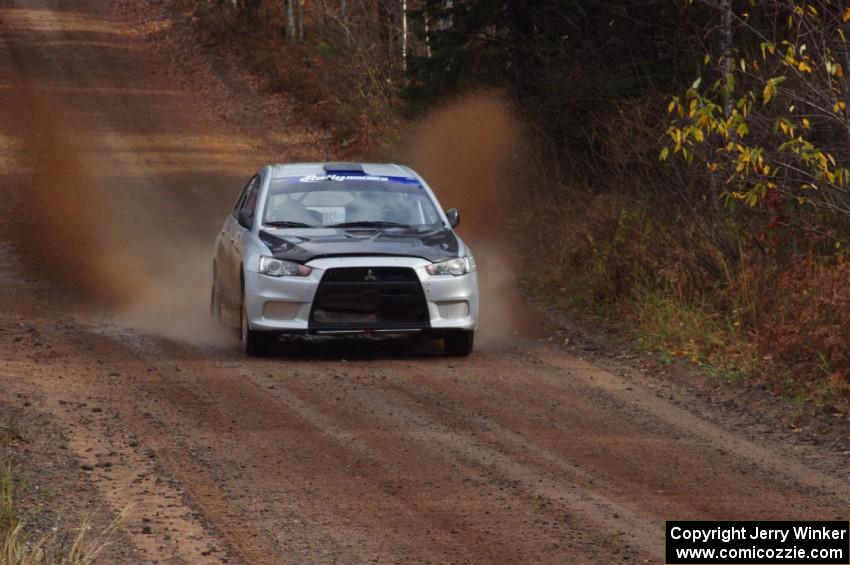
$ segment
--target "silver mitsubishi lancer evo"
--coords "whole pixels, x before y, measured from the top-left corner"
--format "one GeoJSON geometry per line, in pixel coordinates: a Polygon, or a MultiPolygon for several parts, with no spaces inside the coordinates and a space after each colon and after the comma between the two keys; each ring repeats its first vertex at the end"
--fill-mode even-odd
{"type": "Polygon", "coordinates": [[[344,334],[361,333],[419,333],[442,338],[448,355],[467,356],[472,350],[479,309],[478,279],[473,254],[452,229],[461,221],[458,210],[443,211],[426,182],[410,168],[393,164],[303,163],[270,165],[261,169],[245,186],[215,243],[210,313],[224,323],[240,329],[243,350],[249,355],[264,355],[273,341],[282,333],[344,334]]]}

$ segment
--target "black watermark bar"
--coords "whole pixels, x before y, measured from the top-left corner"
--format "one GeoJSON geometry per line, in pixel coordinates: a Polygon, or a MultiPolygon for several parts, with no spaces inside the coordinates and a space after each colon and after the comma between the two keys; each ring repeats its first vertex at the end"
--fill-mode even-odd
{"type": "Polygon", "coordinates": [[[666,565],[711,565],[715,564],[746,565],[850,565],[850,522],[844,521],[666,521],[665,559],[666,565]]]}

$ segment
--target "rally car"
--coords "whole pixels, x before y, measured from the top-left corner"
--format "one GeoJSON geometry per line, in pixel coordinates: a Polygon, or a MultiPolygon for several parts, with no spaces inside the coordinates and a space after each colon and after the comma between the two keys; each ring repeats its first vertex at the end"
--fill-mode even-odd
{"type": "Polygon", "coordinates": [[[470,250],[453,230],[461,218],[456,208],[444,212],[426,181],[409,167],[393,164],[351,163],[298,163],[265,166],[247,182],[215,242],[210,313],[219,320],[239,330],[244,353],[254,356],[266,354],[272,342],[284,333],[339,334],[366,333],[421,333],[443,339],[447,355],[466,356],[472,351],[479,310],[478,280],[475,260],[470,250]]]}

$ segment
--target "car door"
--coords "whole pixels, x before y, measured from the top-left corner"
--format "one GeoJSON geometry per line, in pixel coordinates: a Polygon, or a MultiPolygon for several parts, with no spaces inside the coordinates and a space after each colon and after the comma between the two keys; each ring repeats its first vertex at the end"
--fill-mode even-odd
{"type": "Polygon", "coordinates": [[[216,251],[216,265],[218,281],[220,285],[222,304],[228,310],[233,310],[239,307],[239,283],[238,272],[234,271],[233,265],[234,261],[234,241],[240,228],[237,218],[248,193],[255,181],[256,175],[244,186],[231,212],[226,219],[221,231],[216,251]]]}
{"type": "Polygon", "coordinates": [[[235,306],[241,307],[241,275],[244,240],[253,227],[254,219],[261,180],[261,176],[257,175],[248,183],[244,197],[237,212],[233,235],[231,242],[231,263],[230,263],[232,287],[234,291],[235,306]]]}

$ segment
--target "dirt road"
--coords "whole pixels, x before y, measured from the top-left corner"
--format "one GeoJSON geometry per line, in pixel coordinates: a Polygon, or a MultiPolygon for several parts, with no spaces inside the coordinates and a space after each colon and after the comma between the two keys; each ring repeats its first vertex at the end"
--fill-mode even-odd
{"type": "Polygon", "coordinates": [[[794,434],[719,408],[687,388],[624,369],[612,372],[536,339],[520,336],[487,344],[465,360],[442,358],[432,343],[414,340],[284,343],[270,360],[246,359],[200,322],[212,237],[246,176],[265,161],[319,157],[315,136],[288,113],[245,120],[251,110],[222,104],[202,83],[203,72],[178,81],[160,51],[152,50],[114,9],[121,4],[101,0],[1,0],[0,19],[0,401],[25,401],[52,419],[81,467],[72,479],[94,485],[100,504],[126,515],[122,523],[127,561],[180,563],[399,562],[538,562],[565,563],[660,562],[665,519],[847,519],[850,486],[845,455],[794,440],[794,434]],[[192,344],[177,338],[189,332],[203,339],[192,344]],[[102,303],[123,305],[106,313],[102,303]]]}

